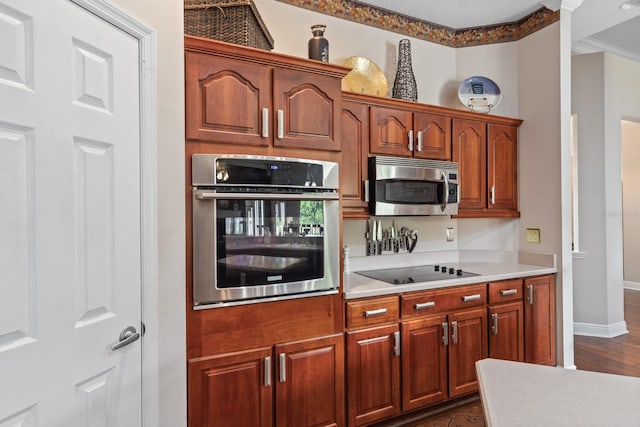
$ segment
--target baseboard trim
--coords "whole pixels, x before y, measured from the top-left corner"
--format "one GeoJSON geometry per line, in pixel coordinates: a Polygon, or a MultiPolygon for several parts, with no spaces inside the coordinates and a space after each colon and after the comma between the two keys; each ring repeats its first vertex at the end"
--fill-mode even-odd
{"type": "Polygon", "coordinates": [[[640,283],[638,282],[624,281],[624,288],[627,289],[637,290],[640,291],[640,283]]]}
{"type": "Polygon", "coordinates": [[[574,335],[608,338],[612,338],[618,336],[628,333],[625,320],[611,325],[591,324],[574,322],[574,335]]]}

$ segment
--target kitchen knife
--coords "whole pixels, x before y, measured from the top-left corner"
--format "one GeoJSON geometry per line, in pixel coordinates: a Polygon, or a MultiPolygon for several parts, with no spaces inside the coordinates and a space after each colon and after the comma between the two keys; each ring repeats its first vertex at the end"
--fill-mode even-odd
{"type": "Polygon", "coordinates": [[[370,221],[366,219],[365,228],[365,234],[366,254],[367,256],[371,255],[371,240],[370,225],[370,221]]]}
{"type": "Polygon", "coordinates": [[[376,231],[377,249],[377,254],[381,254],[382,252],[382,231],[381,220],[378,220],[377,225],[376,231]]]}

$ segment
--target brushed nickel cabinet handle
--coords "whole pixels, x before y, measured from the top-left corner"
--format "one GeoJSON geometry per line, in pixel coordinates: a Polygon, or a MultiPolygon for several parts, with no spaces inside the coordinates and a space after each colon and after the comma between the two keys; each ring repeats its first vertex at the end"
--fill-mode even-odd
{"type": "Polygon", "coordinates": [[[386,308],[379,308],[381,309],[369,310],[365,311],[364,316],[367,318],[384,314],[389,310],[386,308]]]}
{"type": "Polygon", "coordinates": [[[421,152],[422,150],[423,152],[423,133],[422,131],[418,131],[417,136],[417,151],[421,152]]]}
{"type": "Polygon", "coordinates": [[[511,289],[507,290],[501,290],[500,292],[502,296],[509,296],[516,295],[517,293],[517,289],[511,289]]]}
{"type": "Polygon", "coordinates": [[[394,335],[394,354],[397,358],[398,355],[399,357],[401,353],[400,344],[400,332],[394,332],[393,337],[394,335]]]}
{"type": "Polygon", "coordinates": [[[495,195],[496,189],[495,191],[495,186],[491,186],[490,191],[490,202],[495,205],[495,195]]]}
{"type": "Polygon", "coordinates": [[[414,309],[417,310],[421,310],[435,307],[436,304],[435,301],[428,301],[430,302],[421,303],[417,303],[414,305],[414,309]]]}
{"type": "Polygon", "coordinates": [[[457,344],[458,342],[458,325],[457,321],[453,321],[452,323],[451,321],[452,327],[452,342],[453,344],[457,344]]]}
{"type": "Polygon", "coordinates": [[[269,135],[269,108],[263,108],[262,111],[262,137],[266,139],[269,135]]]}
{"type": "Polygon", "coordinates": [[[527,288],[527,294],[528,292],[527,299],[527,304],[532,305],[533,303],[533,285],[528,285],[527,288]]]}
{"type": "Polygon", "coordinates": [[[493,335],[498,335],[498,315],[497,313],[493,313],[492,316],[492,331],[493,335]]]}
{"type": "Polygon", "coordinates": [[[442,340],[444,346],[448,346],[449,342],[448,335],[448,324],[449,323],[445,322],[443,324],[442,322],[442,327],[443,331],[442,340]]]}
{"type": "Polygon", "coordinates": [[[413,134],[413,130],[410,130],[408,133],[408,149],[409,151],[413,151],[413,147],[414,145],[413,140],[414,136],[413,134]]]}
{"type": "Polygon", "coordinates": [[[279,381],[282,383],[286,382],[286,354],[284,353],[280,353],[279,356],[279,381]]]}
{"type": "Polygon", "coordinates": [[[469,302],[476,301],[481,299],[481,295],[479,294],[472,294],[474,295],[462,296],[463,302],[469,302]]]}
{"type": "Polygon", "coordinates": [[[264,358],[264,383],[265,387],[270,387],[271,385],[271,357],[269,356],[264,358]]]}
{"type": "Polygon", "coordinates": [[[278,122],[277,127],[277,138],[279,139],[283,139],[284,137],[284,111],[280,109],[278,110],[277,111],[277,118],[278,122]]]}

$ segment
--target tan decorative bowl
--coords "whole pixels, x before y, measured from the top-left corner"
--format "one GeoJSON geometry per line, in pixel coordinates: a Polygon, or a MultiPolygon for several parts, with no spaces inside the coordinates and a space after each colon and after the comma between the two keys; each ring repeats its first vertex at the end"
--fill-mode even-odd
{"type": "Polygon", "coordinates": [[[353,56],[348,58],[344,61],[344,65],[353,68],[342,80],[342,90],[369,95],[384,97],[386,96],[388,88],[387,80],[382,70],[372,61],[367,58],[359,56],[353,56]]]}

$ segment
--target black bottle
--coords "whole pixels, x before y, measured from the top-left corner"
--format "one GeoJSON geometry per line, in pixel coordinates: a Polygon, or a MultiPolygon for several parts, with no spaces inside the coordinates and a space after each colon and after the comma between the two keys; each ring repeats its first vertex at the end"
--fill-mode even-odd
{"type": "Polygon", "coordinates": [[[325,25],[313,25],[311,28],[313,36],[309,41],[308,46],[308,55],[309,59],[313,59],[325,62],[329,62],[329,45],[328,40],[323,37],[324,32],[326,27],[325,25]]]}

